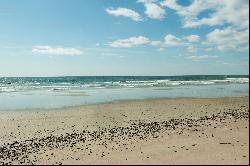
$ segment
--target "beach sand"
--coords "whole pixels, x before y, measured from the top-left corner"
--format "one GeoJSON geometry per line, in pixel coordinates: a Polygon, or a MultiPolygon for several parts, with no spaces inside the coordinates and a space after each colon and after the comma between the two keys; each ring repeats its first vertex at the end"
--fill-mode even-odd
{"type": "Polygon", "coordinates": [[[0,115],[0,164],[249,164],[249,97],[226,97],[224,98],[205,99],[191,98],[161,99],[154,99],[123,101],[119,101],[110,103],[70,107],[50,110],[46,109],[15,111],[2,111],[0,115]]]}

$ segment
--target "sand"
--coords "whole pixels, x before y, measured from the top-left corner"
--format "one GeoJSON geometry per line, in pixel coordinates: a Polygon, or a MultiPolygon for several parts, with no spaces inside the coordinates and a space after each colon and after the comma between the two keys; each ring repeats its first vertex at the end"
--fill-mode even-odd
{"type": "Polygon", "coordinates": [[[224,98],[205,99],[191,98],[163,99],[131,100],[132,101],[121,101],[103,104],[90,105],[55,109],[45,109],[14,111],[2,111],[0,115],[0,164],[249,164],[249,97],[226,97],[224,98]]]}

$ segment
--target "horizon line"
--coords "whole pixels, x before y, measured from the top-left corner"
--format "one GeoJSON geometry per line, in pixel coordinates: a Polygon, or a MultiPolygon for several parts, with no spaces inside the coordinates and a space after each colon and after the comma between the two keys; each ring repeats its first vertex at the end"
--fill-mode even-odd
{"type": "Polygon", "coordinates": [[[0,76],[0,78],[11,78],[18,77],[22,78],[26,77],[30,78],[47,77],[163,77],[180,76],[249,76],[249,74],[189,74],[185,75],[185,74],[183,75],[73,75],[57,76],[0,76]]]}

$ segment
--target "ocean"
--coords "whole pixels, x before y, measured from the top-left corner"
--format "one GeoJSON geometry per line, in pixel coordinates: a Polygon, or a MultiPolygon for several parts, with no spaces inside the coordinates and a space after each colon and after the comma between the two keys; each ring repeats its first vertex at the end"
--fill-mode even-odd
{"type": "Polygon", "coordinates": [[[249,75],[193,75],[185,76],[80,76],[58,77],[0,77],[0,110],[14,110],[23,109],[46,108],[53,108],[78,105],[108,102],[119,100],[141,99],[150,98],[160,98],[165,97],[169,98],[184,97],[216,97],[245,96],[249,94],[249,75]]]}

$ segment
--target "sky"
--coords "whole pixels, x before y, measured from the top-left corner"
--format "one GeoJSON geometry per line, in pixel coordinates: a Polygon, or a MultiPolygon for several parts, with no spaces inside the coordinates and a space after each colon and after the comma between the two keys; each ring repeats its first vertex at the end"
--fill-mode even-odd
{"type": "Polygon", "coordinates": [[[117,76],[124,75],[183,75],[244,74],[249,75],[249,0],[222,0],[218,1],[210,0],[52,0],[0,0],[0,76],[88,76],[111,75],[117,76]]]}

